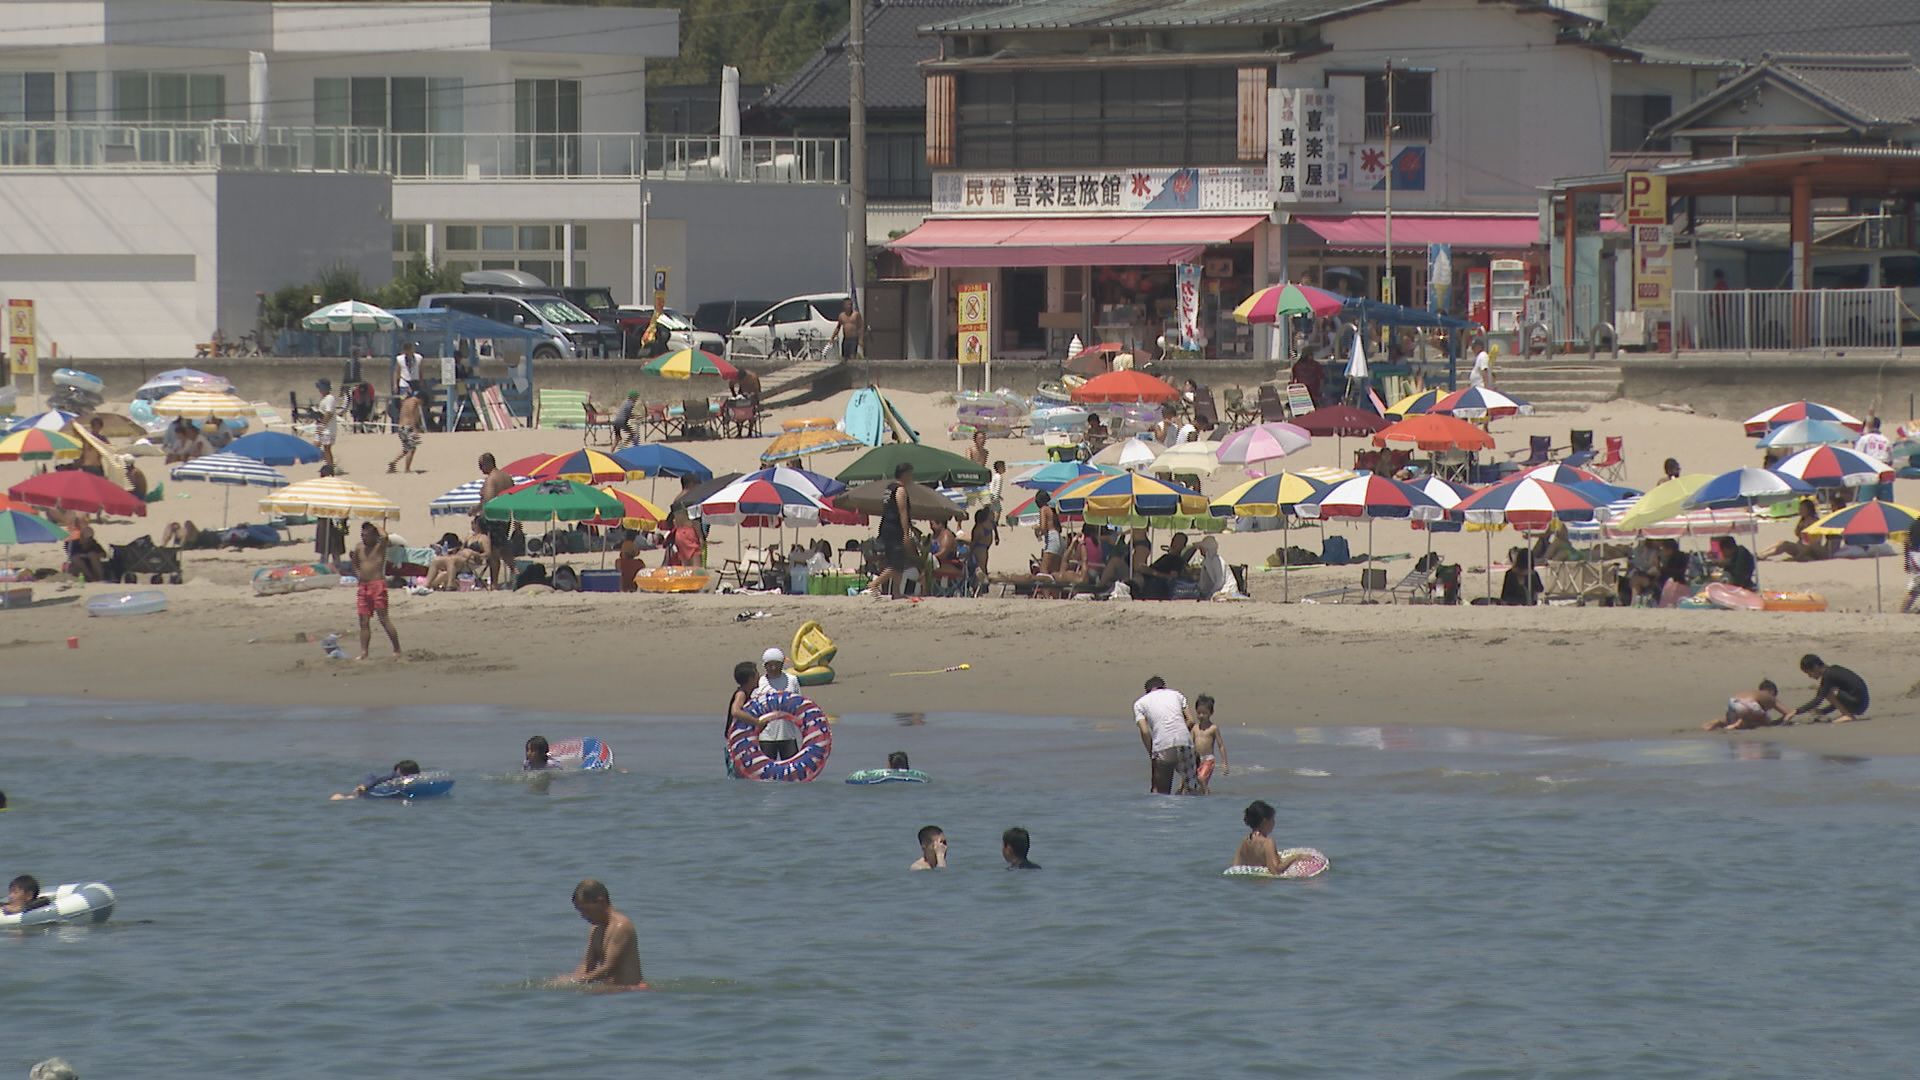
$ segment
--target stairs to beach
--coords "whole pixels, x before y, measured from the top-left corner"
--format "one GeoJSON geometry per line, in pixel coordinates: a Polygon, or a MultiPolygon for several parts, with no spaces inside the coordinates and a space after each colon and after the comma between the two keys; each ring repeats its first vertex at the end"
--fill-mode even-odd
{"type": "Polygon", "coordinates": [[[1613,400],[1621,395],[1623,380],[1620,364],[1607,357],[1590,358],[1575,354],[1542,358],[1502,359],[1495,363],[1496,386],[1502,392],[1533,405],[1535,413],[1549,415],[1582,413],[1595,404],[1613,400]]]}

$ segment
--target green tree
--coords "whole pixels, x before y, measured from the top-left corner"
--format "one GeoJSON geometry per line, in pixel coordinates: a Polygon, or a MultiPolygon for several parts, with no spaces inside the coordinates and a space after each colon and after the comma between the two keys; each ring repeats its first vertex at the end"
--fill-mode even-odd
{"type": "Polygon", "coordinates": [[[429,263],[423,254],[415,254],[403,266],[398,276],[373,294],[373,302],[389,310],[415,307],[422,295],[440,292],[462,292],[462,284],[458,273],[444,266],[436,267],[429,263]]]}

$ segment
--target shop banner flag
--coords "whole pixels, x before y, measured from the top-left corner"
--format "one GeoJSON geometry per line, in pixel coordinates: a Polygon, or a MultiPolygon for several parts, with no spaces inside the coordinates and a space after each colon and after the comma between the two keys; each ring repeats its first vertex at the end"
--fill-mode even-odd
{"type": "Polygon", "coordinates": [[[1198,350],[1202,346],[1200,322],[1200,294],[1202,266],[1188,263],[1175,266],[1177,295],[1180,324],[1181,347],[1186,350],[1198,350]]]}

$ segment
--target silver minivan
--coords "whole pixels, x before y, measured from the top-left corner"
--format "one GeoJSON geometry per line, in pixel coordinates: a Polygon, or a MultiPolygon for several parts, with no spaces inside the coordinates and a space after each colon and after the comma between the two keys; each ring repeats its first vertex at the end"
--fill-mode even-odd
{"type": "Polygon", "coordinates": [[[459,311],[544,334],[548,341],[533,347],[533,359],[596,357],[619,357],[624,353],[620,328],[604,324],[562,297],[536,294],[478,293],[430,294],[420,298],[419,307],[459,311]]]}

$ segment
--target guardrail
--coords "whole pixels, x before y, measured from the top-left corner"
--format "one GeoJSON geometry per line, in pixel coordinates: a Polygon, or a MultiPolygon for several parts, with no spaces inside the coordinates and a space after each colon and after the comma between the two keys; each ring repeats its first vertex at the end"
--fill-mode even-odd
{"type": "Polygon", "coordinates": [[[536,180],[578,178],[684,180],[795,184],[834,184],[846,182],[845,143],[836,139],[660,135],[640,133],[494,133],[428,134],[394,133],[387,136],[395,177],[404,180],[536,180]]]}
{"type": "Polygon", "coordinates": [[[1903,312],[1898,288],[1809,290],[1676,290],[1673,294],[1673,353],[1692,351],[1741,352],[1830,352],[1850,350],[1901,350],[1903,312]]]}
{"type": "Polygon", "coordinates": [[[381,173],[387,171],[385,132],[380,128],[256,126],[244,121],[212,121],[197,123],[0,123],[0,170],[37,171],[118,171],[219,170],[283,172],[336,172],[381,173]]]}

